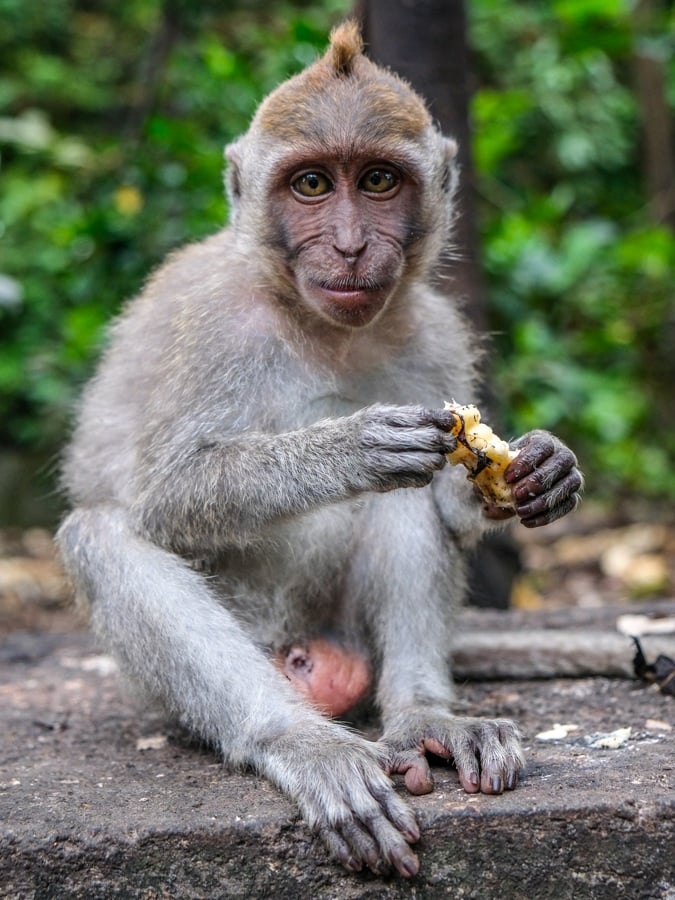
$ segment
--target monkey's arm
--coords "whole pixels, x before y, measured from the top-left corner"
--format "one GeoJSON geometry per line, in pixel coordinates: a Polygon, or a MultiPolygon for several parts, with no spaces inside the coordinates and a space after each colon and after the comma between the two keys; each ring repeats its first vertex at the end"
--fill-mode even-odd
{"type": "Polygon", "coordinates": [[[413,407],[372,406],[347,417],[325,420],[298,430],[279,434],[264,433],[244,434],[235,438],[210,438],[185,449],[169,442],[155,449],[142,464],[138,480],[140,490],[133,511],[142,531],[154,540],[181,553],[206,552],[237,543],[245,544],[271,523],[368,491],[382,492],[402,487],[425,486],[445,463],[445,453],[454,447],[454,438],[447,433],[449,417],[444,411],[413,407]]]}

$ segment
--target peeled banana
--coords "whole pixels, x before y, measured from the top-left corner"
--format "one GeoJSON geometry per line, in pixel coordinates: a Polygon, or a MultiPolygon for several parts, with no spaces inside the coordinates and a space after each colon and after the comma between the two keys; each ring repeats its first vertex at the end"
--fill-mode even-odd
{"type": "Polygon", "coordinates": [[[511,450],[507,442],[499,438],[488,425],[482,424],[479,409],[473,405],[461,405],[454,402],[445,404],[445,409],[449,410],[455,418],[455,422],[449,432],[457,438],[457,448],[446,456],[450,464],[462,464],[468,469],[468,478],[478,487],[486,502],[502,508],[515,508],[511,486],[504,480],[504,471],[513,459],[518,455],[518,451],[511,450]]]}

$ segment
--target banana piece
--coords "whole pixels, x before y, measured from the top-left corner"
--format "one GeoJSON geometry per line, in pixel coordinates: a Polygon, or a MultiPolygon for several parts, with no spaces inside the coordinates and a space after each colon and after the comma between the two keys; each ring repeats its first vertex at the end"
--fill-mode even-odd
{"type": "Polygon", "coordinates": [[[511,450],[507,442],[497,437],[489,426],[482,424],[479,409],[474,405],[461,405],[454,402],[445,404],[445,408],[455,416],[455,423],[449,432],[457,438],[457,448],[446,456],[451,464],[463,464],[469,472],[468,477],[478,488],[486,501],[501,508],[516,508],[511,487],[504,479],[504,471],[513,459],[518,455],[518,451],[511,450]]]}

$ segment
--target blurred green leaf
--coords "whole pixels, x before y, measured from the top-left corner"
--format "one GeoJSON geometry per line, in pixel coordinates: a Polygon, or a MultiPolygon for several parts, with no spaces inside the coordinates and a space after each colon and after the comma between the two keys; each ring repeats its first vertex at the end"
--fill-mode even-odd
{"type": "Polygon", "coordinates": [[[480,79],[473,103],[483,254],[495,337],[497,394],[513,434],[538,426],[558,431],[577,449],[588,476],[589,493],[610,498],[641,493],[668,503],[675,497],[675,400],[672,393],[675,375],[675,237],[670,229],[652,224],[641,174],[641,122],[632,87],[632,47],[644,45],[645,35],[658,44],[659,59],[666,60],[666,91],[675,106],[675,67],[673,60],[674,13],[663,9],[644,33],[635,33],[628,4],[615,0],[557,0],[553,4],[517,3],[506,0],[475,0],[469,5],[471,37],[480,79]]]}

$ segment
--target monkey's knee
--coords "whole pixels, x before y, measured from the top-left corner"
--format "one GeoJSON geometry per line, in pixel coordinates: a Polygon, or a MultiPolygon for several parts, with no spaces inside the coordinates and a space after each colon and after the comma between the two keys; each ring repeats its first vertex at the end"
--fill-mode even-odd
{"type": "MultiPolygon", "coordinates": [[[[76,508],[64,519],[55,535],[56,547],[72,586],[76,602],[80,607],[88,608],[98,587],[105,582],[115,583],[116,579],[109,570],[115,559],[129,552],[129,539],[130,530],[126,512],[120,508],[109,506],[76,508]]],[[[115,575],[119,575],[121,567],[117,565],[115,575]]]]}
{"type": "Polygon", "coordinates": [[[371,674],[367,661],[360,653],[324,639],[315,639],[303,645],[294,645],[285,651],[281,651],[273,657],[274,664],[289,680],[294,688],[327,715],[335,717],[344,714],[366,695],[371,683],[371,674]]]}
{"type": "Polygon", "coordinates": [[[77,545],[81,531],[80,510],[73,510],[62,522],[55,535],[55,542],[61,554],[66,555],[77,545]]]}
{"type": "Polygon", "coordinates": [[[86,556],[88,549],[97,544],[114,546],[121,536],[121,530],[127,520],[123,510],[105,506],[88,508],[84,507],[76,508],[64,519],[55,535],[56,545],[66,566],[86,556]]]}

